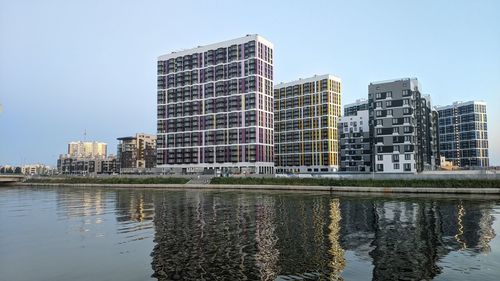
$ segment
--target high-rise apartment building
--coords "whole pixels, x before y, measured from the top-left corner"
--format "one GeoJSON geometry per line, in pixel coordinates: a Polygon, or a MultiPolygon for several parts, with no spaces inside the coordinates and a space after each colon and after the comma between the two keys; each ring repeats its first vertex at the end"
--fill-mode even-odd
{"type": "Polygon", "coordinates": [[[286,83],[275,85],[274,95],[275,99],[274,115],[275,119],[275,164],[277,173],[307,173],[330,172],[338,170],[338,133],[337,129],[338,119],[341,114],[341,79],[331,75],[321,75],[286,83]]]}
{"type": "Polygon", "coordinates": [[[70,142],[68,145],[68,154],[72,157],[107,157],[107,143],[97,142],[96,141],[92,142],[77,141],[75,142],[70,142]]]}
{"type": "Polygon", "coordinates": [[[369,104],[370,128],[373,140],[374,157],[373,161],[375,172],[392,173],[410,172],[414,173],[429,169],[434,169],[436,154],[435,148],[436,136],[436,125],[433,121],[430,97],[421,94],[421,86],[415,77],[396,80],[369,83],[369,104]]]}
{"type": "Polygon", "coordinates": [[[273,44],[259,35],[248,35],[244,37],[163,55],[158,58],[157,163],[164,172],[171,171],[183,173],[210,172],[218,170],[224,173],[252,173],[265,174],[274,172],[273,151],[273,135],[274,123],[273,108],[274,104],[273,89],[273,44]]]}
{"type": "MultiPolygon", "coordinates": [[[[370,172],[372,165],[372,157],[373,152],[372,147],[372,139],[370,135],[369,116],[369,110],[360,110],[345,116],[339,118],[339,127],[340,163],[340,167],[339,171],[344,172],[370,172]]],[[[347,104],[344,108],[344,112],[346,112],[346,107],[351,106],[347,104]]],[[[363,106],[368,104],[367,99],[363,106]]]]}
{"type": "Polygon", "coordinates": [[[117,147],[117,154],[119,169],[121,173],[128,173],[143,172],[149,169],[156,167],[156,135],[152,135],[141,133],[139,133],[134,136],[118,138],[119,143],[117,147]]]}
{"type": "Polygon", "coordinates": [[[487,124],[486,103],[482,101],[469,101],[467,102],[456,102],[451,105],[437,107],[439,127],[439,143],[440,153],[448,161],[452,161],[454,166],[465,167],[489,167],[488,143],[487,124]]]}
{"type": "Polygon", "coordinates": [[[357,115],[357,112],[360,111],[368,110],[369,108],[368,100],[366,99],[357,99],[356,102],[344,105],[344,116],[353,116],[357,115]]]}

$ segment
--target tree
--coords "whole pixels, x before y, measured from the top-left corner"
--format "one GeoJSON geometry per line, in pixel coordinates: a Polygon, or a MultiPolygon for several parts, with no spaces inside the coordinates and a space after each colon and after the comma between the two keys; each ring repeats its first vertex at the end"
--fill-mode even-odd
{"type": "Polygon", "coordinates": [[[22,171],[21,167],[16,167],[15,170],[15,172],[13,173],[17,174],[21,174],[22,172],[22,171]]]}

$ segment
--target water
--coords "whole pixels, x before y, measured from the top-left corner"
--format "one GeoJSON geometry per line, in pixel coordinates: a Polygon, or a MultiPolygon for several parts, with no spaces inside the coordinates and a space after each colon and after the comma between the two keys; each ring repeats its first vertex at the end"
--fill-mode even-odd
{"type": "Polygon", "coordinates": [[[323,193],[131,189],[90,188],[0,187],[0,280],[223,280],[500,280],[500,199],[496,197],[405,196],[339,195],[323,193]]]}

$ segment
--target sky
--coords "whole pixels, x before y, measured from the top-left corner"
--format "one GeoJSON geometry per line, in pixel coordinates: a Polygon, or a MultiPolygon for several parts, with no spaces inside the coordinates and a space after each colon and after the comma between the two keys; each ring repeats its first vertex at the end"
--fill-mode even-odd
{"type": "Polygon", "coordinates": [[[274,66],[276,83],[328,73],[341,77],[343,85],[342,104],[367,97],[368,84],[373,81],[417,76],[425,94],[430,94],[434,105],[447,105],[455,101],[482,100],[487,101],[490,164],[500,166],[500,49],[500,1],[426,1],[207,1],[107,0],[55,1],[0,0],[0,102],[4,110],[0,114],[0,164],[20,165],[27,163],[41,163],[55,165],[59,154],[66,153],[68,142],[82,139],[100,141],[108,143],[108,153],[116,154],[117,138],[141,132],[156,133],[156,61],[158,56],[174,51],[218,42],[257,33],[274,43],[274,66]]]}

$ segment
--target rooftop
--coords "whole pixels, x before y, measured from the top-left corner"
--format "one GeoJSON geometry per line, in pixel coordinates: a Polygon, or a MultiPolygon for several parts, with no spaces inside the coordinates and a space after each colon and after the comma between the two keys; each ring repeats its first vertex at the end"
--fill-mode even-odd
{"type": "Polygon", "coordinates": [[[165,60],[176,57],[197,53],[202,53],[206,51],[216,49],[222,47],[228,47],[235,44],[241,44],[250,41],[254,40],[262,42],[267,45],[273,48],[273,44],[269,41],[263,37],[257,34],[247,34],[246,36],[229,40],[219,42],[187,49],[183,49],[159,56],[157,60],[165,60]]]}
{"type": "Polygon", "coordinates": [[[370,85],[384,84],[389,83],[397,82],[402,81],[419,80],[416,78],[400,78],[398,79],[394,79],[379,81],[371,82],[370,85]]]}
{"type": "Polygon", "coordinates": [[[468,105],[473,104],[477,104],[486,105],[486,102],[482,100],[473,100],[471,101],[456,101],[454,102],[450,105],[445,105],[443,106],[439,105],[435,106],[436,110],[443,110],[449,108],[453,108],[455,107],[468,105]]]}
{"type": "Polygon", "coordinates": [[[315,75],[311,77],[307,78],[300,78],[297,80],[292,81],[284,83],[283,82],[274,85],[275,89],[278,89],[294,85],[313,82],[313,81],[317,81],[325,79],[330,79],[341,83],[341,79],[339,77],[329,74],[325,74],[323,75],[315,75]]]}

